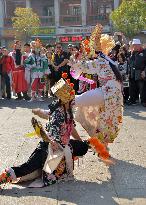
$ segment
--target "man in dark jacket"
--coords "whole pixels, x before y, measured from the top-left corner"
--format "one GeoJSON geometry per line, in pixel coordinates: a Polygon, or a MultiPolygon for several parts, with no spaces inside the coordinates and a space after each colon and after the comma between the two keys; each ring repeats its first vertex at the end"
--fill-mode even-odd
{"type": "Polygon", "coordinates": [[[59,43],[57,43],[55,49],[54,60],[53,64],[54,62],[55,76],[55,82],[56,82],[61,79],[63,71],[64,72],[69,74],[69,66],[67,65],[68,61],[68,53],[64,51],[63,52],[62,45],[59,43]]]}
{"type": "Polygon", "coordinates": [[[146,102],[145,100],[146,96],[146,91],[143,90],[145,86],[144,87],[145,81],[144,72],[146,68],[146,50],[143,49],[141,43],[139,39],[133,39],[132,46],[133,46],[133,50],[129,60],[130,67],[129,74],[129,82],[130,84],[129,91],[130,96],[129,103],[127,104],[131,105],[136,103],[136,101],[140,93],[140,99],[142,104],[144,105],[146,102]]]}

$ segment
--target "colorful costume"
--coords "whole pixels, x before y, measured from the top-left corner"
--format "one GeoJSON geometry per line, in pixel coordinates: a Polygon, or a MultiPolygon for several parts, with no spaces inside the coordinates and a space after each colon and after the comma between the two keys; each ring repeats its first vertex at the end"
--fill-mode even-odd
{"type": "Polygon", "coordinates": [[[100,87],[90,91],[88,91],[79,96],[76,96],[75,103],[78,108],[75,119],[82,125],[91,137],[95,136],[102,142],[106,144],[114,141],[117,136],[119,132],[122,121],[123,111],[123,100],[121,84],[120,82],[116,80],[116,77],[113,71],[114,70],[118,71],[113,62],[106,56],[102,52],[98,52],[98,56],[92,57],[92,55],[96,54],[96,49],[101,50],[99,40],[96,44],[93,42],[100,39],[101,27],[97,26],[95,30],[91,36],[89,43],[86,42],[85,51],[84,55],[79,59],[72,58],[69,64],[71,67],[72,72],[77,79],[81,79],[83,73],[92,74],[97,74],[99,82],[100,87]],[[94,59],[90,60],[91,56],[92,58],[94,59]]]}
{"type": "Polygon", "coordinates": [[[15,68],[12,73],[13,90],[18,94],[18,98],[21,94],[19,93],[23,92],[24,96],[28,94],[26,94],[28,89],[28,85],[26,80],[25,79],[25,70],[22,64],[21,65],[22,61],[22,54],[20,49],[17,49],[10,53],[10,56],[12,56],[14,60],[15,64],[15,68]]]}
{"type": "MultiPolygon", "coordinates": [[[[35,130],[35,134],[43,139],[43,142],[40,142],[38,146],[32,154],[27,162],[17,167],[12,167],[5,170],[0,176],[0,185],[4,183],[11,182],[19,178],[27,175],[39,169],[42,177],[42,180],[37,183],[31,185],[31,187],[38,187],[47,186],[55,183],[65,178],[73,177],[73,156],[82,156],[86,154],[88,150],[89,145],[94,148],[98,152],[101,159],[107,160],[109,157],[109,155],[105,148],[97,139],[93,138],[90,139],[86,142],[75,140],[70,140],[70,135],[71,135],[74,124],[72,109],[72,101],[74,98],[75,91],[73,89],[73,85],[62,79],[59,80],[55,86],[51,88],[52,92],[60,99],[55,101],[49,106],[49,110],[34,111],[34,114],[38,114],[39,117],[47,116],[48,122],[46,125],[46,132],[43,128],[41,124],[34,118],[32,118],[32,124],[35,130]]],[[[31,135],[32,133],[28,134],[31,135]]]]}
{"type": "Polygon", "coordinates": [[[32,81],[31,86],[32,94],[32,98],[34,98],[36,94],[37,90],[38,92],[39,97],[41,96],[44,86],[43,78],[46,73],[47,75],[49,70],[48,67],[48,60],[46,56],[44,55],[39,55],[33,54],[31,55],[27,58],[25,59],[24,64],[25,68],[29,70],[30,68],[31,70],[31,77],[32,81]]]}
{"type": "MultiPolygon", "coordinates": [[[[109,62],[104,59],[100,57],[99,58],[92,61],[87,61],[85,67],[89,69],[88,73],[94,72],[98,74],[98,76],[99,82],[101,87],[94,90],[88,91],[85,93],[81,95],[76,97],[75,102],[75,103],[78,108],[78,110],[76,114],[76,120],[80,122],[83,127],[85,128],[89,135],[90,136],[96,136],[103,142],[113,142],[116,137],[117,137],[122,121],[122,112],[123,98],[122,94],[121,85],[117,80],[116,82],[115,76],[109,64],[109,62]],[[97,98],[97,102],[96,100],[95,98],[97,98]],[[101,98],[101,102],[99,102],[100,100],[101,98]],[[89,101],[87,104],[85,103],[89,101]],[[97,92],[97,97],[96,95],[97,92]],[[102,96],[103,93],[103,98],[102,96]]],[[[82,61],[79,67],[80,68],[82,68],[82,61]]],[[[77,68],[75,64],[73,66],[77,68]]]]}

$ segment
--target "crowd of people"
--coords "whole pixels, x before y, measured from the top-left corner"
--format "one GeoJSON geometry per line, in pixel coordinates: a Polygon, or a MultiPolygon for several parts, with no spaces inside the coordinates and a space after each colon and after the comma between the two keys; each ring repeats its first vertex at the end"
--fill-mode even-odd
{"type": "MultiPolygon", "coordinates": [[[[53,65],[56,70],[55,81],[58,77],[59,80],[51,87],[51,91],[54,96],[52,103],[45,110],[38,108],[32,110],[32,113],[37,116],[46,120],[46,129],[43,128],[42,124],[33,117],[32,120],[32,124],[35,130],[35,133],[29,133],[28,136],[37,136],[43,139],[28,159],[28,161],[18,166],[13,166],[5,169],[0,175],[0,186],[7,183],[19,182],[19,180],[23,181],[26,176],[28,181],[31,173],[36,181],[29,186],[31,187],[42,187],[51,185],[62,180],[72,179],[73,177],[74,160],[77,158],[86,154],[89,148],[96,152],[99,158],[108,165],[113,164],[113,160],[112,160],[108,150],[108,144],[113,143],[119,132],[122,123],[123,113],[123,99],[121,86],[122,80],[120,73],[112,60],[102,53],[100,49],[96,47],[94,51],[94,47],[100,42],[94,41],[94,44],[90,50],[95,52],[89,55],[83,51],[72,56],[69,62],[65,59],[57,65],[53,65]],[[75,77],[74,80],[82,80],[89,83],[94,83],[94,80],[89,79],[87,75],[94,75],[98,76],[99,85],[98,88],[88,90],[80,95],[75,95],[74,85],[71,81],[70,77],[75,77]],[[83,140],[79,134],[74,119],[79,122],[89,135],[89,139],[83,140]],[[68,62],[70,71],[68,74],[63,66],[68,62]],[[63,67],[61,72],[56,73],[60,67],[63,67]],[[70,139],[72,135],[74,139],[70,139]],[[40,177],[39,182],[38,177],[40,177]]],[[[95,32],[97,37],[101,37],[101,25],[97,25],[95,32]]],[[[38,84],[41,83],[36,71],[36,78],[38,84]]],[[[86,49],[89,45],[89,41],[86,41],[86,49]]],[[[58,49],[60,49],[60,44],[57,44],[58,49]]],[[[85,48],[83,44],[82,49],[85,48]]],[[[45,66],[46,61],[44,61],[45,66]]]]}
{"type": "MultiPolygon", "coordinates": [[[[41,43],[38,39],[28,44],[27,42],[23,47],[24,53],[22,53],[21,42],[16,40],[13,52],[9,52],[6,48],[2,48],[2,53],[0,62],[1,66],[2,97],[11,99],[11,91],[15,92],[18,100],[24,99],[27,100],[42,100],[42,97],[48,97],[50,93],[55,97],[47,110],[43,110],[39,108],[32,110],[32,113],[46,120],[46,129],[43,129],[42,124],[33,117],[32,124],[35,130],[35,134],[30,132],[30,136],[35,135],[42,137],[43,141],[40,141],[37,147],[29,158],[27,162],[19,166],[10,167],[4,170],[0,176],[0,185],[15,182],[21,178],[40,170],[39,174],[33,178],[41,177],[41,182],[33,184],[30,187],[41,187],[48,186],[64,179],[68,179],[73,177],[73,166],[75,158],[86,154],[89,148],[97,152],[98,157],[107,164],[113,164],[108,148],[109,143],[113,143],[119,133],[123,119],[123,96],[124,102],[130,105],[134,104],[139,100],[145,108],[146,106],[146,53],[141,44],[140,39],[135,39],[128,45],[121,45],[118,41],[109,52],[104,53],[105,49],[101,46],[102,32],[102,26],[98,23],[89,39],[84,41],[79,48],[73,45],[68,45],[68,51],[64,51],[60,43],[56,43],[55,47],[50,45],[43,47],[41,43]],[[89,138],[84,141],[78,133],[74,119],[87,131],[89,138]]],[[[109,48],[110,46],[103,44],[109,48]]]]}
{"type": "Polygon", "coordinates": [[[133,41],[130,41],[128,45],[122,45],[121,47],[120,43],[117,43],[111,54],[111,58],[116,61],[117,61],[117,65],[122,75],[123,79],[123,88],[124,86],[123,92],[124,98],[124,102],[129,105],[134,105],[138,103],[139,101],[145,108],[146,106],[146,49],[144,49],[140,39],[133,39],[133,41]]]}
{"type": "MultiPolygon", "coordinates": [[[[100,86],[97,75],[87,75],[87,78],[94,80],[94,83],[90,84],[84,81],[74,79],[70,74],[70,66],[68,65],[68,61],[70,57],[76,55],[80,55],[81,48],[82,47],[70,44],[69,43],[67,51],[64,51],[61,43],[57,43],[54,45],[47,45],[43,46],[38,38],[36,41],[22,45],[21,41],[15,41],[14,45],[14,49],[11,51],[5,47],[0,47],[0,98],[11,99],[12,95],[16,96],[16,100],[22,100],[22,99],[30,101],[39,100],[49,97],[51,93],[50,88],[52,86],[61,78],[62,72],[66,72],[69,76],[72,83],[74,83],[74,87],[76,94],[80,94],[88,90],[93,89],[100,86]]],[[[146,108],[146,51],[143,47],[139,39],[134,39],[128,44],[121,44],[120,42],[116,42],[115,46],[111,50],[108,55],[113,61],[115,61],[123,79],[123,89],[124,103],[129,105],[133,105],[139,102],[146,108]]]]}

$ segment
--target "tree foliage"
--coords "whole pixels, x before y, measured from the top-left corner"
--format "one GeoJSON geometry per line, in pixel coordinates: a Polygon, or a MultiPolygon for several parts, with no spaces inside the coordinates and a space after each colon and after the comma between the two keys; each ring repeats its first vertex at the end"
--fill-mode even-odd
{"type": "Polygon", "coordinates": [[[146,1],[144,0],[123,0],[120,6],[115,10],[111,13],[111,19],[116,30],[123,32],[125,35],[131,38],[132,37],[144,29],[146,25],[146,1]]]}
{"type": "Polygon", "coordinates": [[[14,30],[15,28],[16,33],[16,37],[20,39],[24,38],[26,39],[30,37],[32,35],[38,34],[40,25],[40,20],[37,14],[30,8],[16,8],[14,12],[15,16],[13,17],[12,18],[12,22],[14,30]]]}

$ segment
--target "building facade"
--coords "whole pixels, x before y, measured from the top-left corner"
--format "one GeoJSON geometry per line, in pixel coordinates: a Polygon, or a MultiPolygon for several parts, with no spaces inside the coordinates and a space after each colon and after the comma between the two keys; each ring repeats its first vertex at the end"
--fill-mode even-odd
{"type": "Polygon", "coordinates": [[[56,41],[60,41],[65,44],[66,43],[74,43],[78,42],[86,36],[90,35],[93,28],[97,23],[101,23],[104,27],[104,33],[111,33],[111,23],[109,17],[111,11],[119,6],[120,0],[43,0],[39,1],[33,0],[0,0],[0,31],[1,43],[3,44],[14,39],[14,32],[12,28],[12,24],[11,19],[14,15],[14,11],[16,7],[29,7],[33,9],[39,16],[41,21],[41,25],[38,36],[32,36],[32,39],[38,37],[44,41],[46,41],[50,43],[54,43],[56,41]]]}

